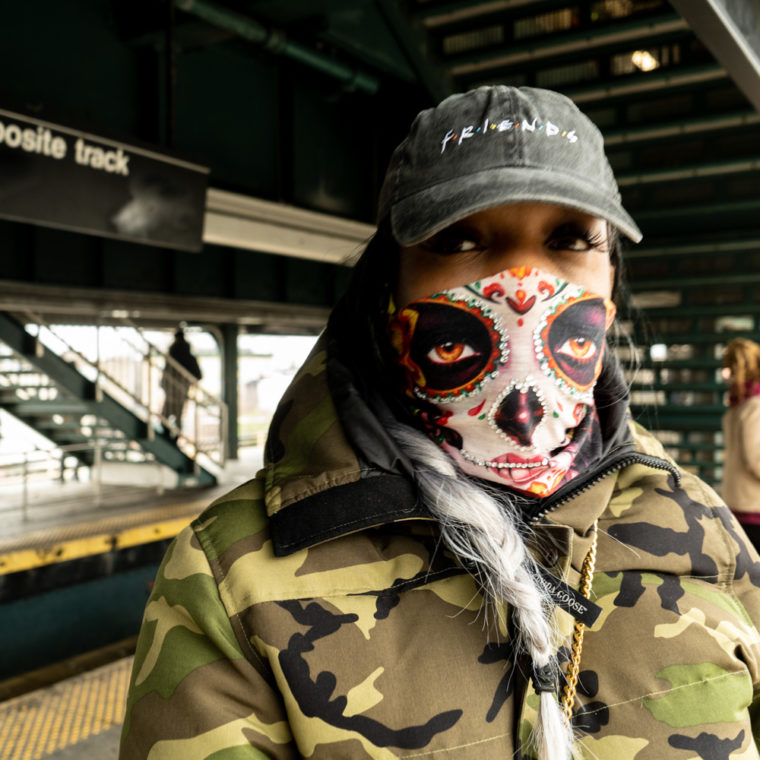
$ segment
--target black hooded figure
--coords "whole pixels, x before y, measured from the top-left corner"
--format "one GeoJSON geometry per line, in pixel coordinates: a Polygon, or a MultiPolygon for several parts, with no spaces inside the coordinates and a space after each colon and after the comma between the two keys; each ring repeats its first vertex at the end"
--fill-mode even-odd
{"type": "Polygon", "coordinates": [[[198,362],[192,353],[191,348],[184,335],[182,327],[178,327],[175,333],[175,338],[169,349],[168,356],[173,361],[167,361],[161,381],[161,387],[165,394],[162,416],[166,419],[174,422],[177,428],[181,430],[183,412],[191,382],[190,375],[199,381],[202,375],[198,362]],[[187,372],[182,372],[177,365],[183,368],[187,372]]]}

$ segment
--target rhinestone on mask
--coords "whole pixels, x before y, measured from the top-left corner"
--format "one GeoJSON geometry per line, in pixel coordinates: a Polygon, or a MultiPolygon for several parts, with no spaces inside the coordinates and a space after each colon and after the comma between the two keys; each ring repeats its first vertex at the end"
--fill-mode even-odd
{"type": "Polygon", "coordinates": [[[513,390],[517,390],[521,393],[526,393],[532,389],[541,405],[543,413],[542,418],[537,425],[536,429],[540,428],[543,424],[548,415],[548,412],[543,392],[540,387],[535,384],[535,380],[532,375],[528,375],[522,380],[514,380],[504,389],[499,394],[496,398],[489,411],[487,417],[488,424],[501,438],[520,451],[528,452],[535,451],[535,446],[531,445],[527,446],[516,443],[513,437],[510,436],[500,428],[494,418],[502,402],[513,390]]]}

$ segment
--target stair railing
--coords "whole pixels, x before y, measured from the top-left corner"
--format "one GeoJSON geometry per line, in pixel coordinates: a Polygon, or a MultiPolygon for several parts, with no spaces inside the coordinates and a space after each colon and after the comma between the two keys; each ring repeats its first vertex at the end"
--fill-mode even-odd
{"type": "Polygon", "coordinates": [[[73,346],[74,342],[35,313],[27,312],[30,323],[25,329],[40,343],[71,364],[86,378],[94,384],[96,400],[105,392],[132,412],[146,424],[147,438],[151,439],[158,435],[166,435],[174,439],[181,450],[199,466],[223,467],[226,461],[227,419],[227,405],[208,391],[182,366],[150,342],[136,325],[129,323],[110,325],[78,326],[85,345],[73,346]],[[180,404],[176,393],[185,392],[185,404],[180,404]],[[170,415],[179,406],[180,414],[170,415]]]}
{"type": "Polygon", "coordinates": [[[141,328],[125,318],[121,324],[132,329],[131,340],[140,345],[135,347],[143,354],[147,376],[145,403],[152,423],[151,430],[157,422],[175,438],[186,441],[202,457],[206,457],[219,466],[224,466],[226,459],[226,448],[228,419],[226,403],[206,389],[198,379],[171,356],[160,349],[147,338],[141,328]]]}

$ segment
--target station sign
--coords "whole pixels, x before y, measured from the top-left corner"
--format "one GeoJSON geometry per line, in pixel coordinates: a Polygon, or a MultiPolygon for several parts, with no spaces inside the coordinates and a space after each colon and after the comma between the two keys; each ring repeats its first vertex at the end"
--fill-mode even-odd
{"type": "Polygon", "coordinates": [[[0,217],[7,219],[153,245],[192,251],[201,250],[208,175],[208,168],[154,152],[0,109],[0,217]]]}

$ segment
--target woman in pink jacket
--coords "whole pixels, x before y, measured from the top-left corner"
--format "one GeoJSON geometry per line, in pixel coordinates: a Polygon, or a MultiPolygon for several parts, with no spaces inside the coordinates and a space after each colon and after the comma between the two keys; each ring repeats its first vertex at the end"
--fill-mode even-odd
{"type": "Polygon", "coordinates": [[[760,546],[760,345],[748,339],[736,338],[727,345],[723,360],[723,374],[730,383],[729,407],[722,419],[725,451],[723,478],[723,496],[729,506],[736,515],[755,547],[760,546]]]}

